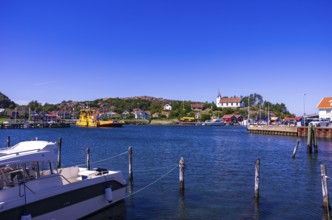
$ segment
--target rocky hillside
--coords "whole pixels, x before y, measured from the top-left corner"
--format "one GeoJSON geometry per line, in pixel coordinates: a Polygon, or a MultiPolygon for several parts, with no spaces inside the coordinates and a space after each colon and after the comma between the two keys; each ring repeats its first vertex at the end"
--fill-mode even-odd
{"type": "Polygon", "coordinates": [[[7,96],[0,92],[0,108],[15,108],[17,104],[9,99],[7,96]]]}

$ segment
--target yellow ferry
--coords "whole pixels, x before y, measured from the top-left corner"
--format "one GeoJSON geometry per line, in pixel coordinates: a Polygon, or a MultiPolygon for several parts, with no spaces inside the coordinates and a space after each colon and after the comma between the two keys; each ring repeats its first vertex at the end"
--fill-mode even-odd
{"type": "Polygon", "coordinates": [[[76,124],[77,126],[92,127],[121,127],[123,123],[120,123],[116,121],[112,120],[107,120],[105,121],[101,120],[97,120],[97,114],[95,110],[87,109],[82,109],[80,113],[79,119],[77,120],[76,124]]]}

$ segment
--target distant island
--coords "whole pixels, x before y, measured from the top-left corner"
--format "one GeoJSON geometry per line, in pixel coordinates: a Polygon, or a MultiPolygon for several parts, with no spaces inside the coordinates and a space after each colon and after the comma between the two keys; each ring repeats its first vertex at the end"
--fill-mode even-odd
{"type": "Polygon", "coordinates": [[[272,103],[263,99],[261,95],[255,93],[248,96],[232,97],[219,97],[219,100],[238,100],[239,105],[234,107],[232,102],[224,107],[217,107],[221,103],[209,102],[204,102],[185,100],[173,100],[148,96],[138,96],[122,98],[102,98],[90,101],[63,101],[57,104],[40,103],[36,100],[31,101],[26,105],[19,105],[12,101],[4,94],[0,92],[0,116],[3,120],[8,119],[16,119],[27,120],[33,118],[40,118],[42,115],[51,114],[63,120],[68,119],[78,119],[80,110],[86,108],[92,108],[97,110],[102,117],[107,118],[133,120],[145,120],[150,122],[153,120],[169,120],[173,121],[180,120],[184,118],[190,118],[196,121],[203,121],[215,118],[221,118],[225,115],[239,115],[245,119],[250,118],[256,120],[266,120],[270,117],[276,117],[280,118],[289,117],[294,117],[283,103],[272,103]]]}

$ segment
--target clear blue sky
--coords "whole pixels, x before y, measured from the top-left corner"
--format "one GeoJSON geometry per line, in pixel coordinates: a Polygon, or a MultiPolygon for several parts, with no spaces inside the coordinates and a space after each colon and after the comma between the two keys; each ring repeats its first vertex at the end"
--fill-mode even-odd
{"type": "Polygon", "coordinates": [[[289,111],[301,116],[305,109],[307,114],[317,112],[316,106],[323,97],[332,96],[332,0],[326,0],[185,0],[68,0],[27,1],[0,0],[0,91],[17,103],[23,104],[33,100],[43,103],[58,103],[64,100],[84,101],[107,97],[124,97],[145,95],[170,99],[214,102],[219,88],[222,96],[245,96],[251,93],[261,94],[265,100],[275,103],[285,103],[289,111]]]}

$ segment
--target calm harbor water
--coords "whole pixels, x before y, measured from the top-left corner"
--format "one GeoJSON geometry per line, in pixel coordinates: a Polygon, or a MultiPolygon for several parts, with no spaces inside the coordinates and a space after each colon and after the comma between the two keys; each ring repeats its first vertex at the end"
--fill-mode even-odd
{"type": "Polygon", "coordinates": [[[306,139],[300,139],[300,146],[295,159],[292,159],[292,154],[297,138],[291,137],[248,134],[244,127],[168,126],[125,126],[121,128],[82,128],[74,127],[63,129],[26,129],[0,130],[0,141],[1,147],[6,145],[7,136],[11,137],[12,144],[22,141],[38,138],[43,140],[56,141],[60,136],[63,140],[62,155],[62,166],[85,164],[85,149],[90,146],[92,167],[100,167],[124,171],[124,175],[128,177],[128,157],[126,153],[131,145],[133,149],[133,162],[134,180],[132,188],[128,186],[128,196],[123,202],[86,219],[266,219],[328,219],[322,208],[322,202],[320,164],[326,164],[328,176],[332,176],[332,142],[328,140],[318,140],[319,154],[306,154],[306,139]],[[261,178],[260,199],[257,205],[254,201],[254,181],[255,163],[257,159],[261,159],[261,178]],[[180,197],[178,164],[181,156],[185,158],[185,195],[180,197]],[[130,191],[135,194],[129,196],[130,191]]]}

